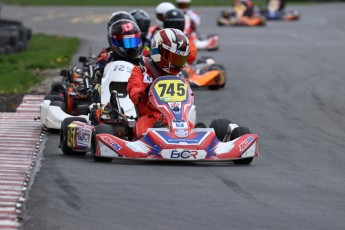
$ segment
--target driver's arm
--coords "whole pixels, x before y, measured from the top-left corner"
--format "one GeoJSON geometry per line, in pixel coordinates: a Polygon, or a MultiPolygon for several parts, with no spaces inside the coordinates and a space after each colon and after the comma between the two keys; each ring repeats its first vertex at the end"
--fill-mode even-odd
{"type": "Polygon", "coordinates": [[[145,100],[147,100],[147,96],[145,94],[145,89],[148,84],[145,84],[143,81],[144,76],[141,70],[138,66],[135,66],[132,71],[131,75],[128,81],[127,87],[127,91],[132,102],[136,105],[145,100]]]}

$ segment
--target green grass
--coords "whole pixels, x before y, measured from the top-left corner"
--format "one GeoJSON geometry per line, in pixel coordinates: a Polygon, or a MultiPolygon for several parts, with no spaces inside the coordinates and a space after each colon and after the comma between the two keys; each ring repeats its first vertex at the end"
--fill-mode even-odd
{"type": "MultiPolygon", "coordinates": [[[[100,0],[96,1],[92,0],[29,0],[2,0],[3,3],[10,4],[33,5],[45,5],[68,6],[74,6],[72,5],[79,6],[77,5],[84,6],[155,6],[162,2],[162,0],[145,0],[141,1],[137,0],[127,0],[123,1],[119,0],[100,0]]],[[[229,6],[232,1],[230,0],[193,0],[193,6],[229,6]]],[[[288,2],[313,2],[313,0],[291,0],[288,2]]],[[[255,4],[261,5],[267,0],[255,0],[255,4]]],[[[170,2],[175,3],[175,0],[170,0],[170,2]]]]}
{"type": "Polygon", "coordinates": [[[40,76],[40,71],[46,69],[52,69],[65,67],[69,65],[71,58],[77,50],[80,43],[79,39],[56,36],[49,36],[41,34],[37,34],[32,37],[29,42],[28,49],[24,52],[7,55],[0,55],[0,93],[27,93],[31,86],[42,81],[42,76],[40,76]]]}

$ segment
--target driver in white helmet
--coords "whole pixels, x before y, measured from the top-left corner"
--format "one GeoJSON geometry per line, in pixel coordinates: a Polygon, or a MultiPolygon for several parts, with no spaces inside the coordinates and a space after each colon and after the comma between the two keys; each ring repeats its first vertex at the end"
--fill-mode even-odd
{"type": "Polygon", "coordinates": [[[175,5],[169,2],[162,2],[156,6],[155,13],[156,11],[156,20],[157,24],[150,27],[147,37],[150,39],[152,39],[156,32],[157,32],[162,29],[163,29],[163,24],[164,14],[168,11],[174,9],[176,9],[175,5]]]}
{"type": "Polygon", "coordinates": [[[188,23],[188,19],[190,21],[190,25],[186,24],[185,31],[183,31],[189,34],[193,32],[196,32],[197,28],[200,24],[201,22],[199,14],[195,11],[190,8],[192,0],[176,0],[176,4],[177,8],[181,9],[185,14],[187,18],[186,20],[188,23]],[[190,28],[187,28],[188,27],[190,28]]]}

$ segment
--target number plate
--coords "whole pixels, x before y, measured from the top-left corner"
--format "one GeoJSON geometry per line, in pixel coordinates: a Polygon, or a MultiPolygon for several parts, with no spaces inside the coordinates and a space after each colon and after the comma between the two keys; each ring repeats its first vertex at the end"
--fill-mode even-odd
{"type": "Polygon", "coordinates": [[[154,88],[160,100],[164,101],[165,102],[181,102],[186,100],[187,98],[187,84],[180,80],[162,80],[156,83],[154,87],[154,88]]]}

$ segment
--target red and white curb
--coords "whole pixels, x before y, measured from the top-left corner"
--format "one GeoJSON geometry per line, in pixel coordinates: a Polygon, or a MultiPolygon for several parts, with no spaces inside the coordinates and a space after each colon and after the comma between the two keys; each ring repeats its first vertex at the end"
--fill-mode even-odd
{"type": "Polygon", "coordinates": [[[21,208],[25,200],[25,193],[29,183],[32,170],[35,165],[36,158],[43,136],[43,131],[41,121],[35,121],[34,118],[40,116],[40,110],[39,106],[44,97],[43,95],[25,95],[22,102],[15,112],[9,113],[0,113],[0,230],[7,230],[20,229],[20,220],[21,208]]]}

